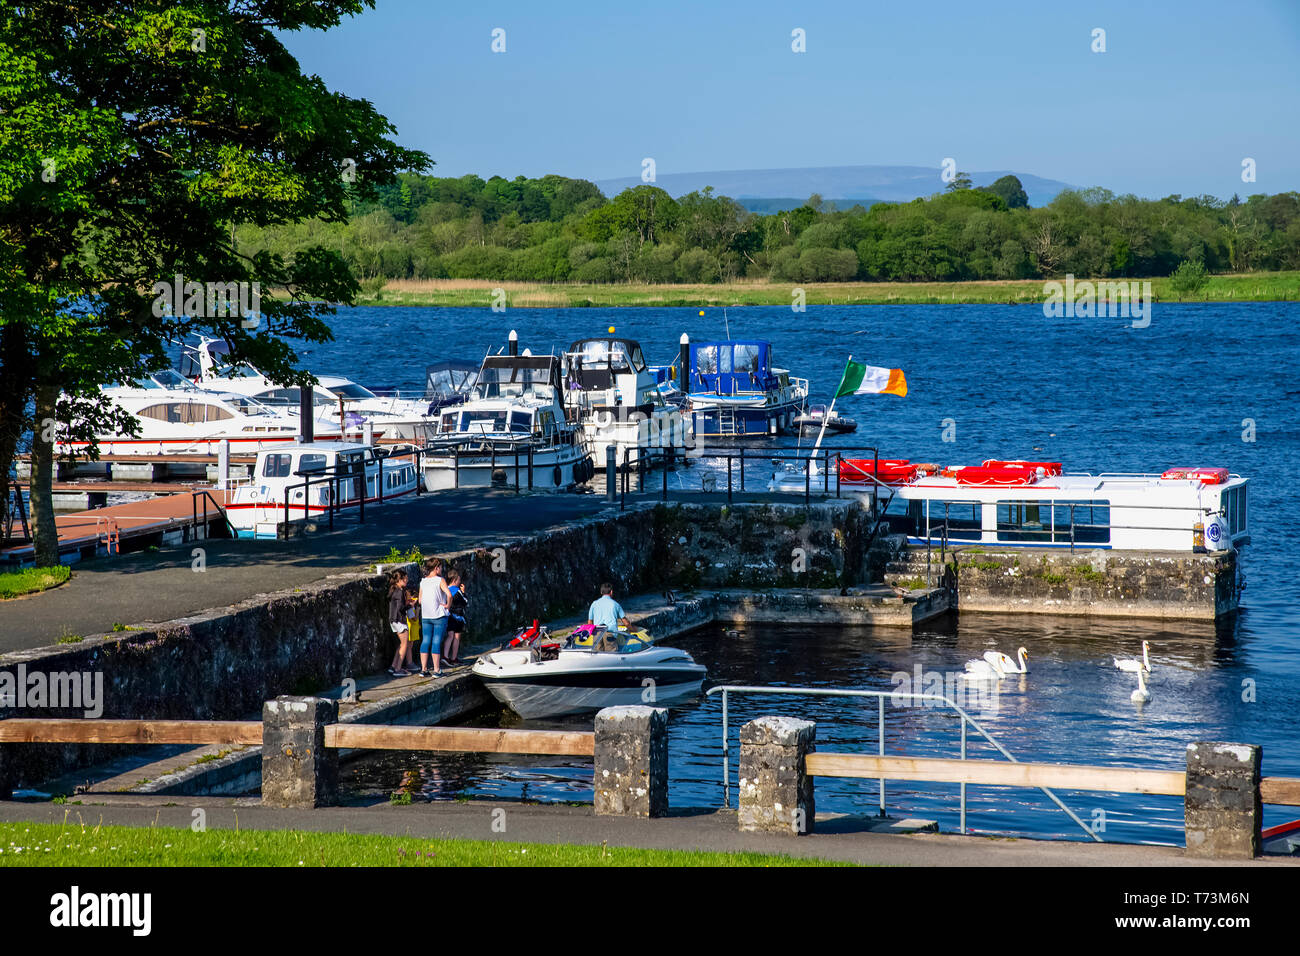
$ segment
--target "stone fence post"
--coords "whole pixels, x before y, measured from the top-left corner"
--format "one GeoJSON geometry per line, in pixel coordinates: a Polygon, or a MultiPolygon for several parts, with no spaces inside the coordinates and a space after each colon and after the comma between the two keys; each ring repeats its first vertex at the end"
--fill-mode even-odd
{"type": "Polygon", "coordinates": [[[1185,808],[1185,832],[1186,854],[1192,857],[1216,859],[1250,859],[1260,855],[1262,808],[1260,789],[1261,775],[1261,747],[1254,745],[1208,742],[1198,742],[1187,745],[1185,808]]]}
{"type": "Polygon", "coordinates": [[[635,705],[604,708],[596,715],[594,738],[594,806],[596,814],[648,817],[665,816],[668,810],[667,712],[666,708],[635,705]]]}
{"type": "Polygon", "coordinates": [[[806,756],[815,750],[815,722],[788,717],[765,716],[746,723],[740,731],[739,782],[739,830],[800,835],[813,832],[815,823],[815,805],[813,779],[806,773],[806,756]]]}
{"type": "Polygon", "coordinates": [[[314,808],[337,804],[338,792],[338,749],[325,747],[325,725],[337,722],[338,706],[336,701],[322,698],[282,696],[263,704],[262,801],[264,805],[287,808],[314,808]]]}

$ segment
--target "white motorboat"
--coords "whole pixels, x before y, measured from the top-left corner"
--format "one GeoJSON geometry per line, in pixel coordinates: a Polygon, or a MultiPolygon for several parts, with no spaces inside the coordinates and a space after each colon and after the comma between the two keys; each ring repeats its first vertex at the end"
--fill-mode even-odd
{"type": "Polygon", "coordinates": [[[252,476],[232,482],[225,506],[227,518],[239,537],[276,538],[285,522],[325,516],[333,509],[358,507],[363,502],[376,504],[416,492],[418,479],[413,456],[389,448],[345,442],[323,441],[280,445],[259,451],[252,476]]]}
{"type": "Polygon", "coordinates": [[[484,359],[471,400],[442,410],[436,428],[427,433],[422,465],[425,486],[428,491],[505,486],[543,490],[565,489],[589,480],[596,470],[581,428],[568,420],[561,402],[560,360],[553,356],[533,356],[526,353],[490,355],[484,359]]]}
{"type": "MultiPolygon", "coordinates": [[[[373,439],[412,440],[421,437],[423,425],[434,420],[427,415],[429,402],[397,396],[380,396],[347,377],[335,375],[318,375],[311,392],[316,436],[345,438],[348,433],[360,434],[365,423],[370,423],[373,439]]],[[[301,387],[276,384],[251,365],[232,363],[229,359],[229,346],[223,341],[200,336],[198,343],[187,347],[181,359],[181,374],[201,388],[244,395],[296,418],[302,403],[301,387]]]]}
{"type": "Polygon", "coordinates": [[[665,456],[669,447],[681,456],[691,445],[689,421],[680,408],[666,403],[653,371],[646,364],[640,345],[635,341],[612,337],[587,338],[573,343],[564,356],[565,389],[564,402],[572,420],[579,422],[590,443],[597,467],[604,467],[609,447],[614,447],[618,466],[633,465],[640,460],[652,464],[665,456]]]}
{"type": "Polygon", "coordinates": [[[481,655],[472,669],[494,697],[526,720],[590,712],[611,706],[641,704],[669,706],[699,694],[707,670],[683,650],[654,645],[644,632],[606,632],[601,629],[580,628],[561,643],[550,643],[543,630],[535,640],[481,655]]]}
{"type": "MultiPolygon", "coordinates": [[[[134,436],[118,431],[97,434],[95,441],[102,455],[216,454],[221,441],[228,441],[232,452],[246,453],[271,445],[295,441],[298,437],[298,420],[244,395],[200,389],[172,370],[164,370],[137,379],[128,384],[100,388],[101,399],[132,415],[138,423],[138,434],[134,436]]],[[[56,443],[56,454],[84,453],[91,443],[84,440],[56,443]]]]}

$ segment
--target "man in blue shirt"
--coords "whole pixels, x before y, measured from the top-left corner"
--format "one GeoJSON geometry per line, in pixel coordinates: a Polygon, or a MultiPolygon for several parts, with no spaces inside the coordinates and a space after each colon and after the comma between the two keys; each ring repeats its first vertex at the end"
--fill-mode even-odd
{"type": "Polygon", "coordinates": [[[613,597],[613,586],[609,583],[602,583],[601,588],[602,596],[591,604],[589,611],[588,625],[605,628],[610,631],[614,631],[620,623],[627,628],[632,628],[623,609],[613,597]]]}

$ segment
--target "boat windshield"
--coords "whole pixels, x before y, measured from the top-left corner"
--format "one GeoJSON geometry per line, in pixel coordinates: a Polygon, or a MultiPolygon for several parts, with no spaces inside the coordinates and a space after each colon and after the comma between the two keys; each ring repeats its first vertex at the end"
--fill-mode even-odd
{"type": "Polygon", "coordinates": [[[246,396],[230,393],[224,393],[220,396],[226,404],[235,408],[243,415],[252,416],[267,416],[275,414],[273,410],[257,400],[246,396]]]}
{"type": "Polygon", "coordinates": [[[175,371],[170,369],[166,369],[146,376],[134,379],[132,383],[133,387],[143,389],[169,389],[174,390],[197,391],[198,387],[175,371]]]}
{"type": "Polygon", "coordinates": [[[619,341],[601,340],[589,340],[581,343],[579,349],[579,357],[583,367],[611,367],[617,371],[624,371],[630,368],[638,372],[645,370],[645,363],[640,347],[619,341]]]}
{"type": "Polygon", "coordinates": [[[355,383],[350,383],[330,386],[330,391],[346,400],[364,400],[375,399],[377,396],[369,390],[355,383]]]}
{"type": "Polygon", "coordinates": [[[464,411],[460,413],[459,431],[471,433],[492,433],[509,432],[528,433],[531,429],[531,415],[526,412],[513,412],[504,409],[494,410],[464,411]]]}

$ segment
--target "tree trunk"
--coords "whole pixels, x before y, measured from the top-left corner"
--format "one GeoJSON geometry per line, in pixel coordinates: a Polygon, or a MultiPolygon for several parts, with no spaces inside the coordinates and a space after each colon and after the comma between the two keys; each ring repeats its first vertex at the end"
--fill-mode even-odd
{"type": "Polygon", "coordinates": [[[35,387],[35,407],[31,461],[30,500],[35,563],[37,567],[49,567],[59,563],[58,538],[52,501],[52,489],[54,465],[55,414],[59,391],[58,386],[42,385],[35,387]]]}
{"type": "Polygon", "coordinates": [[[19,439],[26,430],[26,406],[31,393],[30,362],[22,326],[19,322],[11,320],[0,327],[0,539],[8,532],[11,521],[10,509],[12,490],[9,478],[19,439]]]}

